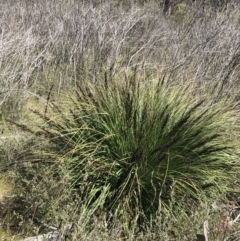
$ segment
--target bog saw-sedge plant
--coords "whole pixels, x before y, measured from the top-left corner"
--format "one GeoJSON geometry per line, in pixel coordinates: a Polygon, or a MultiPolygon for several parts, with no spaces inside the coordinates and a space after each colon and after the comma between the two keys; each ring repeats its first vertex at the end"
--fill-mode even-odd
{"type": "Polygon", "coordinates": [[[230,132],[233,128],[237,113],[230,105],[227,100],[212,101],[191,95],[191,85],[187,84],[183,86],[167,81],[160,81],[138,80],[137,74],[123,78],[101,81],[94,83],[88,81],[79,83],[76,93],[69,96],[69,102],[66,109],[54,104],[48,115],[36,110],[32,110],[44,123],[33,130],[25,127],[25,131],[32,131],[38,143],[29,161],[50,165],[54,164],[66,166],[68,179],[74,192],[80,196],[83,204],[87,206],[92,213],[104,210],[110,215],[127,220],[142,220],[157,212],[160,205],[162,211],[167,210],[173,197],[177,200],[185,200],[186,209],[203,198],[209,198],[212,194],[224,197],[234,182],[239,171],[239,166],[235,144],[230,132]]]}

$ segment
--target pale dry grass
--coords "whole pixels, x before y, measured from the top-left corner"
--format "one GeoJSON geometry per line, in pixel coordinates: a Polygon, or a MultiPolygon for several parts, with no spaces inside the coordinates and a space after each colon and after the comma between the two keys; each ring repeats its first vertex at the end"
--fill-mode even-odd
{"type": "MultiPolygon", "coordinates": [[[[94,2],[86,4],[79,1],[75,3],[43,0],[31,2],[24,0],[19,1],[1,1],[0,5],[1,9],[0,26],[2,31],[0,35],[0,45],[1,105],[12,97],[12,101],[21,99],[29,89],[36,94],[46,94],[52,83],[59,94],[62,89],[72,87],[89,75],[96,77],[96,82],[99,75],[104,75],[105,70],[111,76],[124,70],[134,67],[143,69],[146,75],[157,75],[169,73],[176,76],[180,83],[187,79],[197,83],[211,85],[216,82],[220,83],[219,88],[230,94],[237,94],[237,80],[239,76],[239,20],[238,3],[233,1],[225,12],[203,11],[196,4],[192,6],[188,5],[182,10],[187,17],[183,20],[162,16],[160,6],[154,1],[150,1],[144,5],[133,4],[131,8],[126,9],[120,6],[116,2],[106,1],[100,4],[94,2]]],[[[17,108],[19,103],[12,107],[17,108]]]]}

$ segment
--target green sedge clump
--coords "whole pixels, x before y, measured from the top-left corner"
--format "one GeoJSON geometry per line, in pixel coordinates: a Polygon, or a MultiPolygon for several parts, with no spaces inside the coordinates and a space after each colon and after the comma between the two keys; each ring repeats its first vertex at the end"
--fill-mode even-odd
{"type": "Polygon", "coordinates": [[[212,101],[199,95],[194,97],[191,85],[180,86],[170,81],[154,81],[138,80],[137,74],[121,79],[100,81],[96,83],[86,82],[80,83],[74,95],[69,96],[69,101],[64,107],[53,104],[50,114],[42,114],[36,110],[32,111],[44,122],[36,131],[31,130],[38,141],[47,144],[39,145],[34,152],[34,156],[38,159],[40,154],[43,162],[49,165],[63,165],[67,171],[67,178],[75,195],[79,195],[82,204],[87,206],[92,213],[98,213],[100,209],[106,211],[109,216],[117,217],[121,220],[144,220],[160,211],[167,211],[171,204],[171,200],[184,200],[186,204],[182,205],[186,210],[201,200],[215,195],[224,197],[227,193],[239,172],[239,166],[235,144],[229,133],[236,118],[236,111],[230,107],[227,100],[212,101]]]}

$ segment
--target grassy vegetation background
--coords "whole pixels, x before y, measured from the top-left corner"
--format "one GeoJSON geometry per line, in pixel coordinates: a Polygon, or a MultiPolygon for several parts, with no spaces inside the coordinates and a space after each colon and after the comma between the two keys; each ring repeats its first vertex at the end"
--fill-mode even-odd
{"type": "Polygon", "coordinates": [[[11,230],[12,234],[27,236],[47,232],[51,225],[61,230],[63,241],[69,235],[71,240],[99,239],[104,240],[197,240],[197,234],[203,235],[203,222],[209,220],[209,240],[230,240],[239,235],[238,227],[239,157],[239,128],[240,26],[240,13],[238,0],[216,5],[213,0],[205,4],[201,1],[177,1],[172,6],[172,15],[164,13],[163,3],[156,1],[31,1],[1,1],[0,27],[1,121],[1,174],[13,189],[12,193],[2,194],[0,226],[3,230],[11,230]]]}

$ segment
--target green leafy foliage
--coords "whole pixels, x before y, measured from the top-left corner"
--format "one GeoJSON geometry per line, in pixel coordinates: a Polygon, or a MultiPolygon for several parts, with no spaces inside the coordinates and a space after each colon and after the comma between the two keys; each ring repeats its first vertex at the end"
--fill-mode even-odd
{"type": "MultiPolygon", "coordinates": [[[[187,201],[184,206],[186,212],[193,205],[198,203],[203,199],[209,198],[215,195],[224,197],[230,189],[230,185],[236,178],[239,168],[234,141],[229,137],[228,132],[235,118],[236,111],[230,108],[228,103],[224,100],[213,103],[206,99],[193,97],[191,87],[187,85],[180,87],[168,81],[150,81],[142,80],[135,72],[120,78],[91,83],[91,81],[83,82],[79,85],[75,95],[69,96],[70,100],[65,109],[53,104],[51,114],[46,115],[34,110],[33,111],[43,122],[35,133],[35,138],[40,141],[31,154],[31,162],[45,163],[52,163],[65,166],[67,173],[67,178],[74,193],[81,197],[82,203],[95,213],[104,210],[111,216],[122,218],[125,222],[135,219],[141,222],[160,211],[168,211],[173,198],[179,200],[185,197],[187,201]]],[[[20,127],[24,130],[33,132],[34,131],[20,127]]]]}

